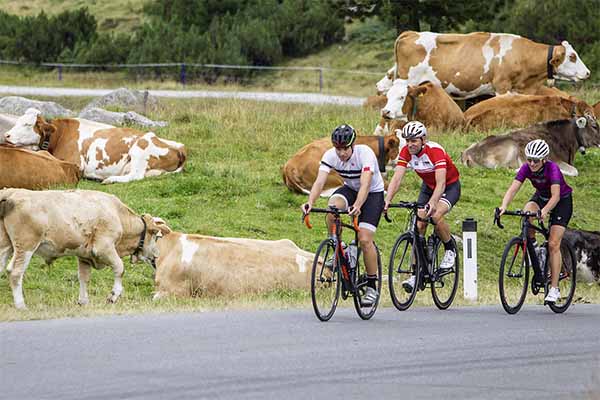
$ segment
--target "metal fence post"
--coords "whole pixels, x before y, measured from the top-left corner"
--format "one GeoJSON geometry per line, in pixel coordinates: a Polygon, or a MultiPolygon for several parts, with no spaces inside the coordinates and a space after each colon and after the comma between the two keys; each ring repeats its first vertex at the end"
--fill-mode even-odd
{"type": "Polygon", "coordinates": [[[186,68],[185,63],[182,63],[180,66],[180,81],[182,85],[185,85],[186,81],[186,68]]]}
{"type": "Polygon", "coordinates": [[[319,92],[322,92],[323,86],[323,69],[321,68],[319,68],[319,92]]]}
{"type": "Polygon", "coordinates": [[[58,80],[61,81],[62,81],[62,64],[60,65],[58,65],[58,80]]]}

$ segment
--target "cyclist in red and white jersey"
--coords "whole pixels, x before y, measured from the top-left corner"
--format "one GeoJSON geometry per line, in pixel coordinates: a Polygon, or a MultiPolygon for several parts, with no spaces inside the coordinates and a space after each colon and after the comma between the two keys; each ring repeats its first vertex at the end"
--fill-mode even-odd
{"type": "MultiPolygon", "coordinates": [[[[384,186],[383,179],[379,170],[377,158],[371,147],[364,145],[355,145],[356,131],[349,125],[344,124],[337,127],[332,133],[332,143],[334,147],[325,152],[322,158],[317,177],[313,185],[307,202],[301,206],[303,212],[308,214],[321,193],[329,173],[335,171],[344,179],[344,185],[335,191],[329,200],[329,204],[334,206],[341,210],[348,210],[349,214],[358,216],[360,230],[358,234],[359,244],[361,248],[367,273],[367,287],[365,295],[361,299],[361,305],[367,307],[372,306],[377,301],[378,295],[376,288],[378,277],[377,251],[374,244],[374,236],[383,210],[384,198],[384,186]]],[[[330,228],[333,221],[333,215],[327,214],[327,223],[330,228]]]]}
{"type": "MultiPolygon", "coordinates": [[[[408,143],[401,149],[394,175],[388,187],[387,195],[385,200],[384,211],[387,211],[388,207],[399,188],[407,168],[413,169],[423,180],[420,193],[417,202],[421,204],[427,204],[425,211],[420,211],[419,216],[423,218],[431,216],[435,224],[436,232],[444,244],[445,253],[439,269],[449,269],[453,267],[457,252],[451,237],[450,228],[443,218],[459,200],[461,192],[459,173],[452,160],[443,147],[436,143],[427,140],[427,129],[420,121],[410,121],[403,127],[402,136],[408,143]]],[[[407,292],[411,292],[415,283],[415,275],[403,282],[403,287],[407,292]]],[[[418,226],[420,234],[419,240],[423,243],[427,224],[419,221],[418,226]]]]}

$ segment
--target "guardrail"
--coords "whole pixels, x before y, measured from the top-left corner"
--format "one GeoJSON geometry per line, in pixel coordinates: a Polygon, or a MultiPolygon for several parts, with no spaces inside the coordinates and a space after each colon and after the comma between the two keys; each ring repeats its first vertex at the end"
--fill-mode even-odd
{"type": "Polygon", "coordinates": [[[382,77],[386,72],[381,72],[339,69],[323,67],[316,67],[310,66],[306,67],[294,66],[289,67],[236,65],[189,63],[154,63],[132,64],[89,64],[67,63],[30,63],[7,60],[0,60],[0,64],[11,65],[18,65],[34,67],[45,67],[56,68],[58,81],[62,81],[63,69],[69,68],[78,69],[118,69],[169,68],[175,67],[179,69],[179,82],[183,85],[187,84],[188,72],[188,68],[234,69],[243,70],[266,70],[313,71],[318,73],[319,92],[322,92],[324,84],[324,72],[335,72],[360,75],[370,75],[382,77]]]}

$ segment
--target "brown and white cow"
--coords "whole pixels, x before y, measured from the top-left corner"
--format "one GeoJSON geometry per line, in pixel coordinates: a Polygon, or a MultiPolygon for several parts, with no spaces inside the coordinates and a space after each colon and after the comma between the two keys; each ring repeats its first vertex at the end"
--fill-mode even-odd
{"type": "Polygon", "coordinates": [[[391,87],[395,78],[396,72],[396,65],[395,65],[387,71],[383,78],[376,83],[376,87],[377,95],[386,95],[388,91],[391,87]]]}
{"type": "Polygon", "coordinates": [[[567,229],[562,240],[567,240],[574,248],[577,261],[577,274],[578,280],[582,280],[588,282],[596,282],[600,283],[600,232],[596,231],[579,230],[575,229],[567,229]]]}
{"type": "MultiPolygon", "coordinates": [[[[283,181],[290,190],[300,193],[309,193],[318,174],[319,165],[322,157],[325,152],[332,147],[331,139],[327,137],[312,142],[306,145],[287,161],[282,170],[283,181]]],[[[381,170],[384,170],[386,165],[397,157],[399,150],[400,139],[394,133],[384,136],[357,136],[356,144],[362,144],[370,146],[378,158],[381,170]]],[[[337,173],[333,172],[328,175],[322,196],[329,196],[337,188],[343,185],[343,180],[337,173]]]]}
{"type": "Polygon", "coordinates": [[[486,130],[503,127],[524,127],[539,122],[576,117],[587,115],[594,116],[593,110],[588,104],[573,97],[572,99],[556,96],[527,95],[515,94],[504,94],[485,100],[469,108],[464,114],[466,122],[465,130],[486,130]]]}
{"type": "Polygon", "coordinates": [[[18,118],[18,116],[16,116],[8,114],[0,114],[0,144],[6,143],[5,142],[4,134],[9,130],[15,125],[18,118]]]}
{"type": "Polygon", "coordinates": [[[156,240],[163,234],[150,215],[138,216],[116,197],[102,192],[77,190],[61,191],[31,191],[23,189],[0,189],[0,272],[6,267],[16,309],[25,307],[22,288],[23,276],[34,254],[40,256],[49,264],[59,257],[66,256],[76,256],[78,260],[78,273],[80,285],[79,304],[88,304],[87,286],[92,268],[112,267],[115,281],[107,301],[115,303],[123,292],[122,279],[124,269],[121,257],[132,255],[133,262],[142,261],[152,263],[158,255],[156,240]]]}
{"type": "Polygon", "coordinates": [[[183,296],[217,296],[222,295],[233,296],[246,293],[262,293],[279,289],[305,289],[309,287],[311,268],[315,255],[299,248],[289,239],[275,240],[261,240],[238,238],[224,238],[174,232],[163,231],[164,236],[158,241],[159,255],[156,261],[155,290],[154,300],[168,295],[183,296]]]}
{"type": "Polygon", "coordinates": [[[394,110],[402,102],[401,115],[396,114],[392,111],[382,113],[382,120],[392,119],[396,120],[399,116],[404,116],[408,121],[417,120],[425,124],[428,130],[435,132],[439,132],[456,129],[461,129],[465,123],[465,119],[462,111],[453,99],[441,88],[430,82],[424,82],[417,85],[408,87],[405,96],[396,97],[392,97],[394,91],[397,87],[396,82],[388,93],[388,101],[385,109],[394,110]]]}
{"type": "Polygon", "coordinates": [[[550,146],[550,159],[558,164],[564,175],[575,176],[579,173],[576,168],[572,165],[577,151],[585,153],[585,147],[600,146],[600,133],[596,119],[591,116],[545,122],[523,129],[511,132],[505,135],[489,136],[479,142],[472,145],[461,153],[462,163],[468,166],[480,166],[488,168],[506,167],[513,168],[519,167],[525,162],[524,147],[530,141],[536,139],[544,139],[550,146]]]}
{"type": "Polygon", "coordinates": [[[389,103],[395,99],[405,97],[409,86],[429,81],[445,89],[453,98],[462,99],[470,98],[485,94],[495,95],[510,92],[533,94],[550,78],[574,81],[586,79],[590,76],[590,72],[567,40],[556,46],[537,43],[517,35],[480,32],[465,34],[438,34],[440,33],[405,31],[395,41],[396,80],[387,94],[389,102],[382,111],[382,115],[394,113],[396,118],[402,118],[402,102],[389,103]],[[396,104],[392,110],[391,104],[396,104]]]}
{"type": "Polygon", "coordinates": [[[81,177],[81,172],[78,165],[57,159],[47,152],[43,151],[36,152],[25,149],[4,145],[0,145],[0,188],[46,189],[55,186],[63,185],[72,186],[76,185],[81,177]]]}
{"type": "Polygon", "coordinates": [[[24,115],[19,118],[15,126],[5,134],[6,141],[15,145],[29,147],[35,150],[39,148],[46,149],[57,158],[79,165],[85,178],[100,180],[105,183],[127,182],[168,173],[181,172],[186,158],[186,152],[183,144],[159,138],[152,132],[145,133],[129,128],[121,128],[77,118],[66,118],[47,121],[42,117],[40,111],[35,109],[28,109],[24,115]]]}
{"type": "Polygon", "coordinates": [[[600,118],[600,101],[593,105],[593,109],[596,117],[599,118],[600,118]]]}

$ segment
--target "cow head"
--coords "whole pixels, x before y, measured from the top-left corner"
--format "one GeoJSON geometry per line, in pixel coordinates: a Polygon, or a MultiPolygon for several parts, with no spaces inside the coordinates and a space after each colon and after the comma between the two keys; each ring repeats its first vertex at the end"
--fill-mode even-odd
{"type": "Polygon", "coordinates": [[[384,137],[385,160],[387,164],[390,160],[394,160],[398,157],[400,144],[400,138],[396,134],[393,130],[392,132],[384,137]]]}
{"type": "Polygon", "coordinates": [[[589,78],[590,74],[590,70],[584,64],[577,53],[567,41],[563,41],[560,46],[555,47],[550,63],[553,67],[555,77],[559,79],[577,82],[577,81],[589,78]]]}
{"type": "Polygon", "coordinates": [[[600,146],[600,130],[596,118],[590,114],[586,114],[585,116],[574,119],[575,128],[578,150],[581,154],[585,154],[585,148],[593,146],[600,146]]]}
{"type": "Polygon", "coordinates": [[[138,247],[132,255],[131,259],[132,263],[145,262],[155,267],[155,261],[159,255],[159,250],[157,242],[163,235],[161,227],[157,224],[151,215],[147,214],[143,214],[141,217],[145,224],[145,232],[142,233],[144,241],[140,240],[141,247],[138,247]]]}
{"type": "Polygon", "coordinates": [[[396,71],[396,65],[393,65],[395,66],[390,69],[389,69],[384,77],[376,83],[377,95],[383,95],[387,94],[387,93],[392,86],[394,78],[396,71]]]}
{"type": "Polygon", "coordinates": [[[26,147],[34,150],[38,150],[42,142],[50,137],[56,130],[55,126],[45,121],[41,115],[41,111],[33,108],[30,108],[26,110],[25,114],[18,118],[15,124],[16,125],[4,134],[6,142],[21,147],[26,147]]]}
{"type": "Polygon", "coordinates": [[[402,111],[405,100],[408,93],[408,84],[407,80],[400,79],[396,79],[393,83],[387,94],[388,100],[385,106],[381,111],[382,117],[389,119],[406,119],[406,115],[402,111]]]}

